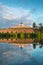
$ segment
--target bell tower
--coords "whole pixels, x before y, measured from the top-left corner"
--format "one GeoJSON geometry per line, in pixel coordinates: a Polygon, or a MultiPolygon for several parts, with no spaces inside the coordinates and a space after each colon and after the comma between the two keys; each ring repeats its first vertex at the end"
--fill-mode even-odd
{"type": "Polygon", "coordinates": [[[20,27],[24,27],[25,26],[21,21],[19,25],[20,27]]]}

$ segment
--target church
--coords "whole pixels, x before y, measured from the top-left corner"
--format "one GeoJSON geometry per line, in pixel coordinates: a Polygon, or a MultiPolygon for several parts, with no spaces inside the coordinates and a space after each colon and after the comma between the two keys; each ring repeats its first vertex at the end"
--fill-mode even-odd
{"type": "Polygon", "coordinates": [[[0,29],[0,33],[34,33],[34,32],[33,28],[30,27],[25,25],[21,22],[20,24],[16,26],[11,26],[13,27],[9,28],[0,29]]]}

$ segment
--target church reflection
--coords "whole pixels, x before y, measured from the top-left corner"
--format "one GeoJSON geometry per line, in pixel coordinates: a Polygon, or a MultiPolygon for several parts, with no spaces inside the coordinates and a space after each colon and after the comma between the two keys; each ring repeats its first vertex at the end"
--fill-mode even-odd
{"type": "MultiPolygon", "coordinates": [[[[11,43],[17,46],[22,49],[23,48],[27,46],[31,46],[29,45],[32,44],[33,49],[37,49],[36,48],[38,44],[38,43],[34,43],[36,42],[32,43],[11,43]]],[[[40,42],[39,44],[39,48],[42,48],[43,46],[42,42],[41,44],[40,42]]]]}
{"type": "Polygon", "coordinates": [[[29,46],[31,44],[27,43],[11,43],[17,46],[22,49],[23,48],[26,46],[29,46]]]}
{"type": "MultiPolygon", "coordinates": [[[[32,39],[30,39],[28,40],[28,43],[26,43],[27,41],[26,42],[21,42],[19,43],[18,40],[16,40],[17,42],[14,42],[15,41],[15,39],[12,40],[11,39],[8,39],[8,40],[7,39],[0,39],[0,42],[5,42],[5,43],[8,42],[8,43],[14,44],[14,45],[18,46],[19,48],[21,48],[21,49],[24,48],[25,46],[29,46],[31,43],[33,47],[33,49],[36,49],[36,45],[38,45],[38,42],[40,46],[39,46],[39,48],[42,48],[43,47],[43,41],[42,40],[38,41],[34,39],[32,42],[32,39]],[[29,41],[29,40],[31,40],[29,41]],[[31,41],[31,42],[30,41],[31,41]]],[[[20,40],[19,40],[20,41],[20,40]]],[[[23,41],[23,40],[22,40],[23,41]]]]}

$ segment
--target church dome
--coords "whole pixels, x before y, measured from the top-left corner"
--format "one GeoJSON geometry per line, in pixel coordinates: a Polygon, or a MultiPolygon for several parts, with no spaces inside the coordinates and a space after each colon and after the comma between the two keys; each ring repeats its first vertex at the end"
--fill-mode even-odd
{"type": "Polygon", "coordinates": [[[21,21],[20,24],[16,26],[11,27],[13,28],[29,28],[31,27],[25,26],[21,21]]]}

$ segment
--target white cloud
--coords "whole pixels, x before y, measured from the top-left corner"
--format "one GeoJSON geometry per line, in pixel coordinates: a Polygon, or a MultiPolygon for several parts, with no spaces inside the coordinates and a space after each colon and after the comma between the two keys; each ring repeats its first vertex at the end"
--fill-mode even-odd
{"type": "Polygon", "coordinates": [[[16,23],[16,21],[20,21],[21,23],[21,21],[26,24],[30,24],[29,25],[34,21],[32,15],[32,13],[30,13],[30,10],[28,10],[21,8],[15,8],[3,5],[4,4],[0,4],[1,8],[0,6],[1,10],[0,9],[1,14],[0,19],[1,17],[0,21],[2,22],[6,22],[8,20],[12,22],[13,24],[15,20],[16,23]],[[4,19],[4,20],[3,21],[3,19],[4,19]]]}

